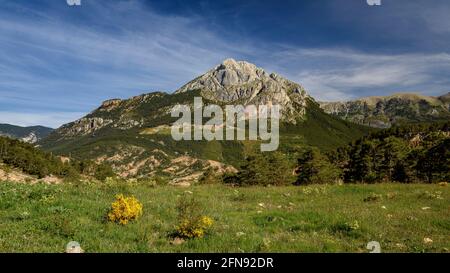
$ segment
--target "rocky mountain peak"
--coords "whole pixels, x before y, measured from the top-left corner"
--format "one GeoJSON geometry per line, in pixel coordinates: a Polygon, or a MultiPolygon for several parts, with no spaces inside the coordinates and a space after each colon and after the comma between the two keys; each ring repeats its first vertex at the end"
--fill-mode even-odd
{"type": "Polygon", "coordinates": [[[243,61],[238,61],[230,58],[225,60],[221,63],[201,76],[188,83],[177,91],[177,93],[185,92],[190,90],[199,89],[204,89],[215,92],[221,89],[252,83],[256,81],[260,81],[268,78],[267,73],[262,68],[258,68],[256,65],[243,61]]]}
{"type": "MultiPolygon", "coordinates": [[[[238,65],[238,63],[235,59],[231,58],[226,58],[228,59],[225,59],[222,63],[223,66],[234,66],[238,65]]],[[[243,63],[245,62],[240,62],[243,63]]]]}
{"type": "Polygon", "coordinates": [[[243,84],[257,80],[266,75],[266,73],[263,69],[256,67],[256,65],[243,61],[236,61],[233,59],[226,59],[219,65],[215,68],[213,74],[219,83],[224,87],[236,85],[243,84]]]}
{"type": "Polygon", "coordinates": [[[274,73],[269,74],[262,69],[253,64],[243,61],[237,61],[233,59],[226,59],[222,63],[178,89],[175,93],[181,93],[193,90],[201,90],[202,96],[212,101],[227,102],[234,102],[238,101],[242,104],[253,104],[257,105],[266,104],[278,104],[282,106],[282,115],[285,119],[292,121],[303,116],[305,112],[307,94],[303,87],[274,73]]]}

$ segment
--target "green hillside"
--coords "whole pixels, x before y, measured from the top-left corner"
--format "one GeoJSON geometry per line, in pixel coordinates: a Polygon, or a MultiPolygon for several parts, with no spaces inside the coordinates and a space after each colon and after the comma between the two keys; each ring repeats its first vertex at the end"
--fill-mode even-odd
{"type": "Polygon", "coordinates": [[[279,142],[283,143],[283,139],[286,139],[286,145],[291,145],[292,140],[301,136],[307,145],[317,147],[322,150],[331,150],[349,143],[371,132],[377,130],[372,128],[352,123],[327,114],[321,109],[317,103],[312,100],[308,100],[308,104],[305,121],[295,124],[284,124],[280,129],[282,140],[279,142]]]}
{"type": "Polygon", "coordinates": [[[67,174],[72,171],[70,166],[62,163],[62,162],[51,154],[35,148],[33,145],[17,140],[4,137],[0,137],[0,162],[5,166],[18,169],[27,174],[34,175],[42,178],[48,175],[55,175],[62,176],[67,174]]]}
{"type": "MultiPolygon", "coordinates": [[[[213,160],[238,167],[249,151],[254,150],[259,142],[253,141],[174,141],[170,134],[170,124],[177,118],[171,118],[168,111],[162,113],[160,109],[169,109],[176,104],[192,104],[195,96],[200,94],[196,91],[176,94],[154,93],[148,94],[123,102],[119,106],[107,111],[102,108],[98,109],[85,118],[100,118],[104,120],[114,120],[111,124],[85,134],[72,136],[64,134],[64,128],[58,130],[39,143],[43,149],[58,154],[69,156],[80,159],[96,159],[103,156],[110,157],[119,154],[125,150],[129,151],[130,155],[123,158],[121,164],[133,163],[153,156],[161,159],[161,168],[168,167],[171,159],[181,155],[186,155],[205,160],[213,160]],[[123,120],[125,117],[131,120],[142,120],[142,125],[126,129],[114,127],[118,120],[123,120]],[[150,134],[144,133],[146,129],[152,129],[166,125],[165,129],[150,134]],[[145,101],[144,97],[151,98],[145,101]],[[161,151],[166,155],[161,155],[161,151]]],[[[283,151],[298,149],[305,146],[315,146],[325,150],[336,148],[357,139],[372,130],[366,127],[350,123],[324,113],[313,100],[309,100],[305,118],[296,124],[282,123],[280,130],[280,146],[283,151]]],[[[142,170],[143,175],[146,170],[142,170]]],[[[66,126],[74,126],[70,124],[66,126]]]]}
{"type": "Polygon", "coordinates": [[[32,133],[36,136],[36,140],[42,139],[48,136],[53,130],[54,129],[42,126],[34,126],[24,127],[7,124],[0,124],[0,135],[7,136],[20,139],[23,138],[29,137],[32,133]]]}
{"type": "Polygon", "coordinates": [[[104,179],[109,176],[113,176],[114,174],[109,166],[102,164],[97,164],[88,160],[63,160],[52,153],[36,148],[31,144],[18,140],[0,136],[0,171],[8,173],[14,170],[26,175],[40,179],[49,176],[55,176],[64,179],[79,179],[83,176],[90,178],[104,179]]]}

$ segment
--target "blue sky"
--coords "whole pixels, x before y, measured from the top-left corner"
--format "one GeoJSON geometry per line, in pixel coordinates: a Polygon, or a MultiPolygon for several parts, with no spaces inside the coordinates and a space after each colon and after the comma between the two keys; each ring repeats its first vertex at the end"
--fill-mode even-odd
{"type": "Polygon", "coordinates": [[[368,6],[365,0],[301,0],[289,1],[247,0],[207,1],[81,0],[81,7],[68,6],[65,0],[0,0],[0,123],[27,125],[39,124],[56,127],[81,117],[95,108],[104,100],[112,98],[125,98],[152,91],[172,92],[193,78],[203,73],[229,57],[254,63],[270,72],[276,72],[303,85],[313,97],[319,100],[342,100],[375,95],[385,95],[397,92],[415,92],[427,95],[442,95],[450,90],[450,0],[382,0],[382,6],[368,6]]]}

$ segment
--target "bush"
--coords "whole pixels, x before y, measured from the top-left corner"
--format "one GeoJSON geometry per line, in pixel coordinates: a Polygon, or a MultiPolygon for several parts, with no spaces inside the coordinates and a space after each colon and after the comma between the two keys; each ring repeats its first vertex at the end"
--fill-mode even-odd
{"type": "Polygon", "coordinates": [[[95,173],[94,176],[97,180],[103,181],[107,178],[116,176],[111,166],[103,163],[97,166],[96,167],[95,173]]]}
{"type": "Polygon", "coordinates": [[[128,221],[135,220],[142,215],[143,206],[134,196],[126,197],[121,194],[116,196],[116,201],[112,203],[110,212],[108,214],[108,220],[114,222],[124,225],[128,224],[128,221]]]}
{"type": "Polygon", "coordinates": [[[199,179],[198,182],[198,184],[202,185],[213,184],[217,184],[223,182],[222,177],[223,179],[222,175],[218,174],[217,171],[210,167],[205,171],[199,179]]]}
{"type": "Polygon", "coordinates": [[[177,234],[179,237],[188,238],[202,238],[205,234],[208,229],[213,225],[213,221],[210,217],[206,216],[202,216],[199,218],[197,218],[193,220],[191,219],[184,219],[177,228],[177,234]]]}
{"type": "Polygon", "coordinates": [[[180,199],[180,200],[177,206],[179,224],[176,228],[176,236],[183,238],[189,239],[194,238],[202,238],[209,230],[213,224],[213,220],[208,216],[202,215],[202,211],[200,205],[194,198],[195,197],[189,198],[185,196],[180,199]]]}
{"type": "Polygon", "coordinates": [[[381,194],[371,193],[371,194],[362,200],[365,202],[376,202],[382,200],[382,196],[381,194]]]}

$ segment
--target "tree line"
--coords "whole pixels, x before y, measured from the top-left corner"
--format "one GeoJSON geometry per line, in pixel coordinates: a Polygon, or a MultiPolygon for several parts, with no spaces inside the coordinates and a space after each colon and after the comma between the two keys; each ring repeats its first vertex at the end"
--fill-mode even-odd
{"type": "Polygon", "coordinates": [[[415,124],[392,128],[373,133],[345,146],[324,154],[319,151],[312,149],[298,159],[298,184],[304,184],[320,182],[341,181],[351,183],[364,183],[395,182],[406,183],[425,182],[430,183],[446,181],[450,181],[450,121],[445,123],[415,124]]]}
{"type": "Polygon", "coordinates": [[[414,124],[377,131],[349,144],[329,152],[324,152],[314,147],[303,147],[297,153],[298,157],[294,164],[282,152],[255,154],[248,157],[237,174],[228,174],[221,178],[222,182],[240,185],[284,185],[293,184],[297,185],[335,183],[377,183],[384,182],[417,183],[421,182],[430,183],[450,181],[450,122],[414,124]]]}
{"type": "Polygon", "coordinates": [[[55,156],[48,152],[43,151],[34,147],[32,144],[26,143],[20,140],[0,136],[0,163],[7,166],[9,168],[16,168],[27,174],[36,176],[39,178],[43,178],[50,175],[53,175],[64,178],[69,178],[78,179],[83,175],[94,177],[99,180],[103,180],[107,177],[115,175],[111,167],[105,164],[97,164],[93,161],[85,160],[81,161],[72,159],[68,161],[63,162],[60,158],[55,156]]]}

